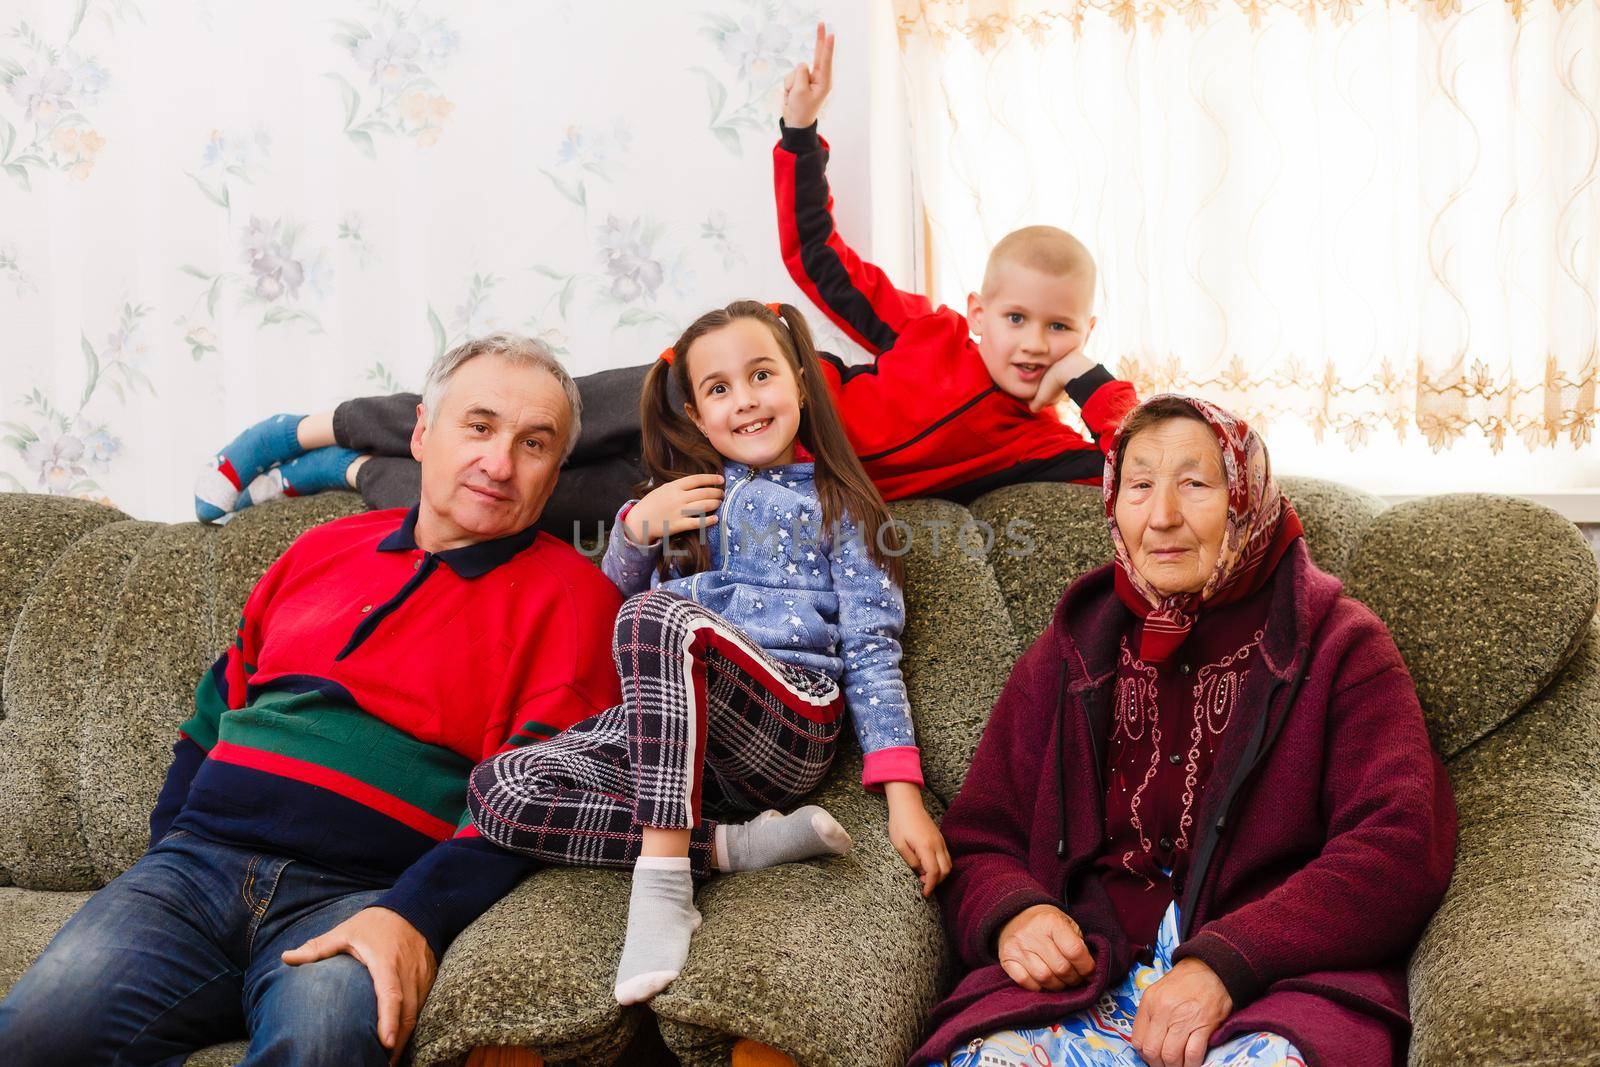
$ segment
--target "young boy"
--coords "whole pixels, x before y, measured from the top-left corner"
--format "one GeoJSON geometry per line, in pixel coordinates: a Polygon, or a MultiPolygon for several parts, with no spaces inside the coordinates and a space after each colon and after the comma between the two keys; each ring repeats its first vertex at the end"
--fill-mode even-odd
{"type": "Polygon", "coordinates": [[[1104,460],[1099,448],[1059,421],[1053,408],[1064,392],[1077,404],[1093,437],[1108,443],[1125,413],[1138,404],[1134,389],[1082,354],[1096,321],[1092,313],[1096,265],[1079,240],[1054,227],[1032,226],[1002,237],[990,253],[980,292],[969,294],[967,316],[896,288],[879,268],[863,261],[838,237],[825,170],[829,149],[817,134],[816,119],[830,88],[834,38],[819,24],[813,64],[799,66],[786,78],[781,139],[774,150],[776,196],[783,257],[791,275],[815,305],[874,356],[871,363],[852,367],[827,359],[849,439],[886,499],[932,494],[964,502],[999,486],[1031,481],[1100,481],[1104,460]]]}
{"type": "MultiPolygon", "coordinates": [[[[830,89],[834,38],[819,24],[813,64],[799,66],[786,79],[781,137],[773,158],[783,260],[797,283],[817,306],[876,358],[854,368],[822,352],[851,443],[886,500],[932,494],[965,503],[996,487],[1030,481],[1100,481],[1104,458],[1096,445],[1061,423],[1053,408],[1065,393],[1076,403],[1094,439],[1108,441],[1124,414],[1138,403],[1133,388],[1082,354],[1096,321],[1091,311],[1096,265],[1079,240],[1054,227],[1032,226],[1004,236],[990,254],[980,293],[969,294],[966,316],[894,287],[882,271],[858,258],[835,232],[825,171],[829,151],[816,132],[817,115],[830,89]]],[[[408,451],[419,397],[402,394],[346,401],[329,414],[272,417],[248,429],[213,458],[195,481],[196,512],[201,521],[216,522],[255,502],[334,489],[356,488],[373,510],[411,505],[418,499],[418,467],[408,451]]],[[[539,525],[563,539],[612,518],[642,480],[637,401],[647,365],[610,370],[578,379],[583,429],[539,525]]]]}

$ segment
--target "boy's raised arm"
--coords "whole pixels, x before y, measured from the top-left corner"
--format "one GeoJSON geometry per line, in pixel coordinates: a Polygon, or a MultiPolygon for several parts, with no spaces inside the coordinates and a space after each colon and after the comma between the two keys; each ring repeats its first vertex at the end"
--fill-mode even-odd
{"type": "Polygon", "coordinates": [[[853,339],[876,356],[893,347],[904,324],[933,310],[927,297],[898,290],[882,270],[858,257],[839,237],[832,216],[832,199],[825,175],[829,149],[816,130],[817,115],[830,89],[834,40],[819,23],[813,64],[801,64],[786,78],[781,139],[774,150],[774,175],[782,256],[791,276],[808,297],[853,339]]]}

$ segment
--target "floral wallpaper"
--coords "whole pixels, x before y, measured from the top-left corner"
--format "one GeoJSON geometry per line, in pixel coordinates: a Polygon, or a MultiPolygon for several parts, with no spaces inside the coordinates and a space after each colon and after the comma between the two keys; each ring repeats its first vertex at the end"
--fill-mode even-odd
{"type": "MultiPolygon", "coordinates": [[[[416,388],[430,359],[462,339],[500,327],[544,337],[578,374],[648,360],[700,311],[741,296],[802,301],[778,259],[769,160],[784,73],[808,55],[819,16],[861,47],[842,50],[836,83],[865,85],[867,15],[849,0],[720,0],[652,5],[561,0],[522,5],[347,0],[246,6],[219,0],[0,0],[0,489],[100,498],[140,518],[188,519],[191,481],[201,461],[251,421],[282,411],[311,412],[353,395],[416,388]]],[[[826,115],[842,231],[866,250],[867,119],[847,104],[826,115]]],[[[815,315],[823,345],[852,356],[848,343],[815,315]]]]}

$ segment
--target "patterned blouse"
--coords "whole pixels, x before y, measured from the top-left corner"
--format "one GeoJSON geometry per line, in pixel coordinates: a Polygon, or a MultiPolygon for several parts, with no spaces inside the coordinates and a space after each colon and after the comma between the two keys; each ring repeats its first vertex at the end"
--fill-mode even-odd
{"type": "Polygon", "coordinates": [[[1111,731],[1106,750],[1106,838],[1096,865],[1130,942],[1147,949],[1153,945],[1164,912],[1182,893],[1197,828],[1196,823],[1217,751],[1232,721],[1245,677],[1257,665],[1271,585],[1242,601],[1203,615],[1181,648],[1162,666],[1139,659],[1140,624],[1136,623],[1122,639],[1111,731]]]}

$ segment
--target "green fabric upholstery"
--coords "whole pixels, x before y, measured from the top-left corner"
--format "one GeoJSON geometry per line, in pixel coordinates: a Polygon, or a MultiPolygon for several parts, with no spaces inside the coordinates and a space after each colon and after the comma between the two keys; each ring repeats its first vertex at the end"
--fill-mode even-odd
{"type": "Polygon", "coordinates": [[[1581,649],[1549,688],[1514,719],[1448,762],[1461,823],[1453,884],[1411,961],[1410,990],[1415,1029],[1410,1063],[1434,1067],[1458,1064],[1600,1063],[1600,956],[1593,948],[1600,922],[1600,624],[1589,622],[1581,649]]]}
{"type": "Polygon", "coordinates": [[[1594,554],[1574,525],[1546,507],[1510,498],[1478,494],[1459,494],[1412,501],[1390,508],[1373,521],[1352,562],[1348,592],[1365,602],[1385,621],[1406,661],[1426,712],[1434,745],[1448,758],[1502,723],[1543,689],[1566,663],[1595,608],[1600,589],[1594,554]]]}
{"type": "MultiPolygon", "coordinates": [[[[1576,530],[1544,509],[1499,497],[1435,498],[1381,511],[1374,499],[1330,483],[1285,478],[1316,558],[1387,619],[1414,672],[1463,813],[1459,867],[1449,895],[1412,961],[1415,1063],[1600,1062],[1600,970],[1589,947],[1600,918],[1600,633],[1591,621],[1600,575],[1576,530]]],[[[360,509],[353,494],[331,494],[251,508],[223,529],[135,522],[97,504],[0,494],[0,638],[7,650],[0,687],[0,863],[22,888],[0,888],[0,993],[8,988],[91,891],[137,858],[174,735],[200,672],[230,639],[248,589],[302,529],[360,509]]],[[[850,856],[711,880],[699,894],[704,918],[683,977],[653,1003],[664,1041],[688,1064],[726,1064],[734,1039],[746,1035],[793,1054],[804,1065],[897,1065],[915,1044],[926,1012],[955,977],[936,913],[887,841],[884,800],[859,788],[860,755],[848,744],[819,794],[857,840],[850,856]]],[[[899,502],[892,511],[911,528],[904,663],[934,812],[954,795],[1011,662],[1043,627],[1066,582],[1110,555],[1096,487],[1032,485],[992,492],[967,510],[941,501],[899,502]]],[[[625,921],[628,880],[617,872],[548,870],[535,875],[469,928],[448,952],[416,1032],[415,1064],[457,1063],[476,1044],[515,1044],[540,1050],[552,1065],[612,1063],[638,1029],[643,1009],[619,1010],[609,993],[625,921]]],[[[190,1063],[234,1064],[244,1051],[237,1043],[196,1053],[190,1063]]]]}
{"type": "MultiPolygon", "coordinates": [[[[11,635],[25,602],[50,566],[69,545],[90,531],[111,522],[127,520],[122,513],[89,501],[61,498],[42,498],[31,494],[3,493],[0,497],[0,528],[15,530],[15,535],[0,542],[0,635],[11,635]],[[49,500],[41,507],[40,500],[49,500]]],[[[0,886],[13,884],[9,872],[0,866],[0,886]]],[[[4,693],[0,690],[0,721],[5,717],[4,693]]]]}

